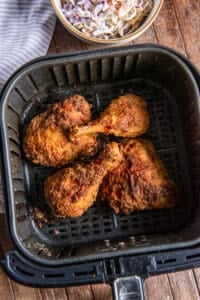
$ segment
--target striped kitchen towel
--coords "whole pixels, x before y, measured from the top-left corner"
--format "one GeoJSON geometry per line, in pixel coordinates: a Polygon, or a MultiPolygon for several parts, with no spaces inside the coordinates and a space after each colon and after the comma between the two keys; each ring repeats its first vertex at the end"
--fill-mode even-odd
{"type": "Polygon", "coordinates": [[[46,54],[51,40],[55,25],[56,17],[51,5],[50,0],[5,0],[7,1],[0,0],[0,90],[5,82],[14,71],[20,66],[26,62],[36,57],[46,54]]]}
{"type": "MultiPolygon", "coordinates": [[[[7,1],[0,0],[0,90],[1,90],[5,82],[16,69],[26,62],[41,55],[45,55],[48,49],[51,40],[55,25],[56,17],[49,0],[5,0],[7,1]]],[[[3,201],[1,182],[0,185],[0,214],[3,210],[3,201]]]]}

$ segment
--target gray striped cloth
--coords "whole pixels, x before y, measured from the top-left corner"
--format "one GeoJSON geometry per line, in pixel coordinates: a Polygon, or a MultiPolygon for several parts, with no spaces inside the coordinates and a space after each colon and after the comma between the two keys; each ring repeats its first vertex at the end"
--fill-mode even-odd
{"type": "Polygon", "coordinates": [[[46,54],[51,40],[55,25],[56,17],[51,5],[50,0],[5,0],[7,1],[0,0],[0,90],[7,79],[19,66],[32,59],[42,55],[46,54]]]}
{"type": "MultiPolygon", "coordinates": [[[[45,55],[48,49],[51,40],[55,25],[56,17],[49,0],[0,0],[0,90],[5,82],[16,69],[26,62],[41,55],[45,55]]],[[[2,213],[3,209],[1,186],[0,183],[0,213],[2,213]]]]}

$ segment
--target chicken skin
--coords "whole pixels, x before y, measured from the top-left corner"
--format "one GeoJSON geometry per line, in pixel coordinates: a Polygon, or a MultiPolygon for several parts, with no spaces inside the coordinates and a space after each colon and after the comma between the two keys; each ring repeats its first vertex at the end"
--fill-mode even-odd
{"type": "Polygon", "coordinates": [[[23,149],[26,157],[34,163],[50,167],[58,167],[62,166],[68,162],[72,161],[78,157],[86,157],[94,155],[97,151],[98,147],[98,142],[97,135],[88,135],[78,137],[72,142],[69,140],[68,131],[72,126],[84,124],[90,120],[91,118],[90,104],[80,95],[76,94],[68,97],[66,100],[53,104],[49,105],[46,111],[34,117],[31,121],[26,131],[23,143],[23,149]]]}
{"type": "Polygon", "coordinates": [[[95,200],[101,183],[105,175],[119,164],[122,158],[121,152],[117,143],[113,142],[106,145],[105,149],[101,152],[100,156],[96,159],[87,164],[77,164],[73,167],[64,168],[58,171],[51,176],[46,179],[44,185],[44,195],[47,203],[51,209],[53,214],[57,216],[66,217],[76,217],[80,216],[93,204],[95,200]]]}
{"type": "Polygon", "coordinates": [[[142,134],[146,132],[149,126],[149,116],[147,111],[147,107],[145,101],[141,97],[131,94],[126,94],[112,101],[111,103],[105,110],[98,119],[90,122],[86,125],[73,127],[70,137],[73,141],[73,138],[85,134],[102,133],[106,135],[110,135],[110,134],[121,137],[135,137],[142,134]]]}
{"type": "Polygon", "coordinates": [[[102,183],[101,187],[100,187],[102,199],[107,201],[116,214],[128,214],[134,211],[148,209],[148,210],[174,207],[179,201],[178,191],[174,182],[169,176],[152,143],[146,140],[129,139],[122,142],[123,160],[117,167],[107,174],[102,183]]]}

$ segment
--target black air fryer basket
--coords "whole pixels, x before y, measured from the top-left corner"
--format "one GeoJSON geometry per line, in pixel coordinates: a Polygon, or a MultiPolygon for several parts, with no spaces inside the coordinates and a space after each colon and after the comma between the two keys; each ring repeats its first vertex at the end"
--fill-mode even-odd
{"type": "Polygon", "coordinates": [[[151,275],[193,267],[200,265],[200,233],[199,229],[200,223],[199,199],[200,191],[200,122],[199,91],[200,81],[199,74],[189,61],[171,49],[153,45],[139,45],[126,47],[41,57],[25,65],[12,76],[3,89],[1,97],[1,120],[2,170],[4,185],[8,228],[16,250],[6,253],[2,265],[9,275],[17,281],[29,285],[45,287],[54,287],[104,282],[113,284],[115,294],[117,298],[133,295],[137,299],[143,299],[143,280],[151,275]],[[25,159],[22,150],[22,139],[27,125],[34,116],[45,109],[49,103],[59,101],[74,93],[82,94],[93,106],[93,116],[97,117],[113,98],[125,92],[131,92],[141,96],[146,100],[151,121],[150,128],[144,136],[153,142],[168,171],[181,191],[182,202],[179,207],[152,211],[138,211],[126,216],[115,215],[99,198],[92,207],[81,217],[61,219],[52,218],[47,222],[40,222],[34,215],[35,207],[44,212],[46,208],[43,193],[43,180],[56,170],[35,165],[25,159]]]}

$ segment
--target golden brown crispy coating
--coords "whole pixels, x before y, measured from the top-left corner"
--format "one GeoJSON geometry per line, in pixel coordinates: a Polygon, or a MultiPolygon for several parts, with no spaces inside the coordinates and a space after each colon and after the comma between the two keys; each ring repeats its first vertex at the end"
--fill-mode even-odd
{"type": "Polygon", "coordinates": [[[98,119],[90,122],[84,126],[77,126],[71,131],[70,138],[73,140],[74,137],[84,134],[102,133],[107,135],[111,134],[116,136],[125,137],[135,137],[142,134],[146,132],[149,126],[149,116],[147,111],[147,107],[145,101],[141,97],[131,94],[126,94],[112,101],[111,103],[105,110],[98,119]]]}
{"type": "Polygon", "coordinates": [[[100,155],[98,159],[94,160],[87,164],[77,164],[73,167],[69,167],[58,171],[51,176],[46,179],[44,185],[44,192],[45,198],[47,203],[51,209],[53,214],[57,216],[68,217],[75,217],[80,216],[93,204],[95,200],[101,183],[103,178],[107,173],[109,171],[116,167],[120,163],[122,156],[117,143],[113,142],[106,145],[105,149],[100,155]]]}
{"type": "Polygon", "coordinates": [[[78,137],[71,142],[68,137],[68,131],[72,126],[84,124],[90,120],[91,118],[90,104],[80,95],[76,94],[69,97],[65,100],[48,106],[47,110],[32,119],[26,131],[23,143],[23,149],[26,157],[36,164],[40,164],[44,166],[59,167],[75,159],[80,156],[89,156],[93,155],[97,152],[98,146],[97,135],[93,135],[78,137]]]}
{"type": "Polygon", "coordinates": [[[169,208],[174,206],[179,202],[178,192],[175,184],[169,176],[165,167],[159,157],[153,145],[150,141],[144,140],[130,139],[132,140],[126,140],[122,143],[123,155],[124,158],[120,165],[107,174],[107,175],[104,179],[100,189],[102,197],[111,207],[114,211],[116,213],[128,214],[134,211],[147,209],[152,210],[150,209],[169,208]]]}

